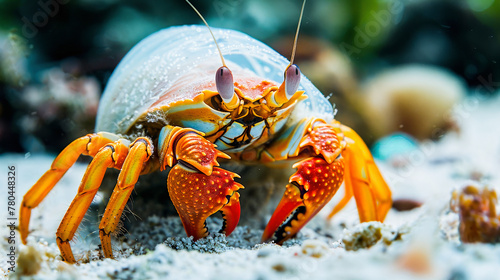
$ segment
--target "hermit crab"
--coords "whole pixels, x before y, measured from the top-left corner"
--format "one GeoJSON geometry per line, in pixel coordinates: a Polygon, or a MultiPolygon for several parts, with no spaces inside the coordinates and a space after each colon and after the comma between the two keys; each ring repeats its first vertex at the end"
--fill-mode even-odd
{"type": "Polygon", "coordinates": [[[121,170],[99,226],[101,245],[105,257],[113,258],[110,236],[116,229],[125,206],[140,175],[156,171],[169,171],[167,185],[170,197],[179,215],[188,236],[193,236],[195,240],[208,235],[204,220],[220,210],[224,218],[223,231],[228,235],[235,229],[240,217],[239,189],[244,187],[238,182],[238,175],[219,167],[218,161],[236,161],[242,164],[273,166],[282,161],[296,161],[293,166],[296,170],[290,177],[283,196],[263,233],[262,241],[274,241],[279,244],[292,237],[328,203],[344,181],[346,193],[331,214],[337,213],[354,196],[361,221],[383,221],[391,205],[391,193],[365,144],[355,131],[334,120],[335,111],[330,103],[308,79],[302,76],[298,67],[261,42],[237,31],[213,28],[211,36],[206,27],[194,25],[168,28],[157,32],[142,40],[122,60],[110,78],[99,106],[95,133],[77,139],[68,145],[56,158],[49,169],[24,196],[21,207],[19,228],[22,242],[26,243],[31,212],[46,196],[81,154],[93,157],[85,173],[76,195],[59,226],[56,240],[64,260],[71,263],[76,262],[70,246],[70,242],[99,188],[107,167],[121,170]],[[215,41],[220,45],[221,58],[215,51],[215,41]]]}

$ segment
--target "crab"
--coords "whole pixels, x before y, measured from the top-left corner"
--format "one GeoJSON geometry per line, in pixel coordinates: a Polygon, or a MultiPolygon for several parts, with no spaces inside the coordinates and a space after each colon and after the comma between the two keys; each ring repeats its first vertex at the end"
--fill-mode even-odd
{"type": "Polygon", "coordinates": [[[280,244],[296,235],[333,197],[344,181],[345,195],[332,211],[332,215],[339,211],[354,196],[357,205],[360,221],[383,221],[391,206],[391,193],[363,140],[353,130],[334,119],[335,111],[331,104],[306,77],[302,77],[299,68],[269,47],[245,34],[232,30],[214,28],[213,33],[224,54],[223,66],[214,54],[206,50],[214,47],[214,42],[204,27],[195,25],[169,28],[154,33],[136,45],[121,62],[112,75],[103,95],[97,115],[96,133],[86,135],[70,143],[55,159],[49,169],[24,196],[21,207],[19,228],[22,242],[26,244],[31,212],[47,195],[81,154],[93,157],[84,175],[76,195],[56,232],[56,241],[63,259],[71,264],[76,262],[70,244],[76,231],[99,188],[106,170],[112,168],[121,170],[99,226],[99,234],[104,256],[112,259],[111,235],[116,229],[125,206],[140,175],[158,171],[169,171],[167,185],[170,197],[179,215],[187,235],[196,240],[208,236],[205,219],[221,210],[224,221],[221,231],[228,235],[236,228],[240,215],[240,195],[238,191],[243,188],[238,175],[220,167],[219,162],[235,161],[244,165],[264,165],[272,168],[283,162],[295,162],[283,196],[263,232],[262,241],[273,241],[280,244]]]}

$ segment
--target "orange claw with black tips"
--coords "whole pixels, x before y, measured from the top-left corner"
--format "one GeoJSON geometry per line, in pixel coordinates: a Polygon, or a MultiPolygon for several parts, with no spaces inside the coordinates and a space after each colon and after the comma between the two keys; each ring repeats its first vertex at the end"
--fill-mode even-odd
{"type": "Polygon", "coordinates": [[[310,157],[298,162],[292,166],[298,170],[291,176],[285,192],[270,220],[262,236],[263,241],[275,241],[278,245],[291,238],[325,206],[335,194],[345,180],[346,194],[331,216],[342,208],[353,195],[355,197],[361,222],[370,221],[383,221],[391,204],[391,193],[374,162],[369,150],[359,136],[349,128],[338,123],[328,124],[322,120],[312,118],[308,123],[297,148],[296,155],[309,155],[310,157]]]}
{"type": "Polygon", "coordinates": [[[217,157],[230,158],[227,155],[217,150],[213,144],[191,129],[169,126],[165,126],[162,130],[160,137],[161,160],[172,167],[168,177],[168,188],[170,197],[179,215],[188,236],[193,236],[195,241],[208,235],[205,223],[207,218],[218,211],[222,212],[224,219],[223,227],[221,231],[228,235],[235,229],[240,217],[240,207],[238,189],[243,188],[241,184],[234,181],[234,177],[240,177],[236,174],[217,167],[217,157]]]}
{"type": "Polygon", "coordinates": [[[320,211],[331,199],[337,191],[343,180],[344,163],[342,158],[338,158],[330,164],[321,157],[311,157],[294,164],[293,167],[298,169],[290,178],[290,182],[286,187],[286,191],[266,228],[262,237],[263,241],[268,241],[274,237],[277,244],[279,244],[292,237],[320,211]]]}
{"type": "Polygon", "coordinates": [[[300,161],[293,165],[297,170],[290,178],[284,194],[278,206],[270,220],[263,234],[262,239],[264,241],[274,240],[276,243],[280,244],[292,237],[320,211],[331,199],[335,194],[343,181],[344,175],[344,160],[340,155],[343,146],[337,137],[336,133],[331,126],[320,120],[312,119],[307,126],[305,134],[302,138],[299,147],[302,152],[313,156],[300,161]]]}

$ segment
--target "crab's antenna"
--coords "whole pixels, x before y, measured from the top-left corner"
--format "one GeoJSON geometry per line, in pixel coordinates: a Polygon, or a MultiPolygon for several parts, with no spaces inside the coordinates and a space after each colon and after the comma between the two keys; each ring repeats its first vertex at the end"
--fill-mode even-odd
{"type": "Polygon", "coordinates": [[[201,14],[189,0],[186,0],[186,1],[193,9],[198,15],[202,20],[209,30],[212,37],[215,43],[219,53],[223,66],[226,66],[222,53],[219,47],[215,37],[211,29],[208,24],[204,18],[201,14]]]}
{"type": "Polygon", "coordinates": [[[297,28],[294,41],[291,58],[290,61],[290,65],[294,64],[293,63],[296,51],[296,49],[298,37],[299,32],[302,19],[305,5],[306,4],[306,0],[304,0],[302,6],[301,11],[297,28]]]}
{"type": "Polygon", "coordinates": [[[300,79],[301,75],[299,67],[297,65],[293,64],[296,52],[298,37],[299,32],[304,10],[306,2],[306,0],[303,0],[303,2],[297,27],[291,56],[289,65],[285,68],[284,75],[284,81],[280,86],[277,91],[270,95],[266,95],[266,101],[271,105],[275,107],[280,107],[287,102],[296,94],[298,89],[300,85],[300,79]]]}
{"type": "Polygon", "coordinates": [[[222,108],[231,111],[235,109],[239,106],[240,99],[235,92],[232,72],[230,70],[226,65],[223,56],[216,39],[211,29],[206,21],[199,11],[191,4],[189,0],[185,0],[193,9],[199,16],[207,27],[215,43],[221,59],[223,66],[219,67],[216,72],[215,79],[216,88],[218,93],[222,99],[222,108]]]}

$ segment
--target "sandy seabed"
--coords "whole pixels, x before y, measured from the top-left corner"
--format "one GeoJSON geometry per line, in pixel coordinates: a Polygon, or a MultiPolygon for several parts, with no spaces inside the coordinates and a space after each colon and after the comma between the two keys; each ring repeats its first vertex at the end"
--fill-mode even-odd
{"type": "MultiPolygon", "coordinates": [[[[286,242],[284,246],[260,243],[262,228],[239,226],[229,238],[221,234],[211,234],[208,238],[195,242],[186,237],[178,217],[145,216],[121,237],[113,240],[115,259],[103,259],[100,254],[96,234],[98,221],[89,214],[85,217],[88,225],[78,231],[76,241],[72,243],[73,251],[81,264],[69,265],[61,261],[55,239],[57,227],[74,195],[85,170],[86,164],[76,163],[41,205],[33,211],[30,228],[32,232],[26,246],[19,243],[19,232],[16,232],[16,273],[7,273],[10,247],[8,227],[2,227],[0,263],[1,277],[16,279],[257,279],[500,279],[500,245],[486,244],[462,244],[458,234],[458,215],[448,210],[452,190],[474,184],[500,190],[500,131],[497,124],[500,119],[500,98],[484,99],[472,96],[459,105],[454,112],[461,132],[447,134],[438,142],[424,142],[404,159],[407,161],[397,167],[386,162],[377,162],[392,190],[394,199],[409,199],[422,202],[422,206],[409,211],[390,211],[384,224],[376,223],[359,224],[354,200],[330,221],[325,218],[342,195],[341,190],[329,205],[303,229],[296,239],[286,242]],[[472,178],[480,178],[480,182],[472,182],[472,178]]],[[[7,182],[7,166],[16,166],[16,188],[17,208],[24,194],[48,168],[54,155],[0,155],[0,182],[7,182]]],[[[4,186],[0,207],[2,222],[8,223],[7,190],[4,186]]],[[[206,224],[215,233],[221,219],[211,217],[206,224]]]]}

